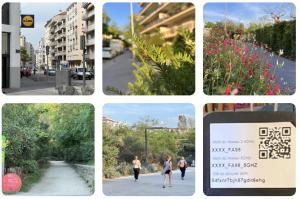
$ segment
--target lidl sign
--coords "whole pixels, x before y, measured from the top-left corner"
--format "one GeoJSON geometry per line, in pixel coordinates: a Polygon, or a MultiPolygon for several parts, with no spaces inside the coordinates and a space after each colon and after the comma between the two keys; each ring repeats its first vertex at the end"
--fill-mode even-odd
{"type": "Polygon", "coordinates": [[[21,28],[34,28],[34,15],[21,15],[21,28]]]}

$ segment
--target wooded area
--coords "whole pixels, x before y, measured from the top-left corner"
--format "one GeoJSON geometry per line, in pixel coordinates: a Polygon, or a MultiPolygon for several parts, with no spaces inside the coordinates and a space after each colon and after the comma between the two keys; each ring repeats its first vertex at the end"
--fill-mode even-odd
{"type": "Polygon", "coordinates": [[[5,172],[17,172],[21,177],[23,181],[23,185],[22,189],[26,191],[26,184],[38,180],[41,174],[41,169],[47,167],[48,160],[63,160],[70,163],[94,164],[94,107],[89,104],[7,104],[3,106],[3,126],[2,133],[6,137],[5,158],[4,164],[5,172]]]}

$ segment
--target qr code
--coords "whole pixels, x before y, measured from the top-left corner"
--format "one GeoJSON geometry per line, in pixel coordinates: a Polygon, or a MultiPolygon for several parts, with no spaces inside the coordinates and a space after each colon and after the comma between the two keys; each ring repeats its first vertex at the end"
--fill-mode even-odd
{"type": "Polygon", "coordinates": [[[291,128],[289,127],[273,127],[275,128],[261,127],[263,128],[259,128],[259,159],[290,159],[291,157],[291,128]]]}

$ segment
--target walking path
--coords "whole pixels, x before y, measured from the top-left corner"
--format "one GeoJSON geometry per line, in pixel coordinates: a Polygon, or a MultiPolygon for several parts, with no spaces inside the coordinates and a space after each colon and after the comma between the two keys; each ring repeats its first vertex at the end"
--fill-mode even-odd
{"type": "Polygon", "coordinates": [[[194,194],[195,190],[195,168],[189,167],[186,171],[186,175],[185,180],[181,180],[180,174],[180,170],[173,171],[172,180],[172,187],[162,188],[163,178],[160,172],[152,174],[146,174],[140,175],[138,182],[134,182],[133,176],[124,177],[116,179],[108,180],[103,180],[103,193],[108,196],[190,196],[194,194]]]}
{"type": "Polygon", "coordinates": [[[20,195],[41,196],[85,196],[91,195],[90,190],[87,185],[84,181],[76,172],[70,165],[62,161],[50,161],[50,167],[46,171],[41,180],[36,184],[27,192],[21,192],[16,195],[20,195]]]}

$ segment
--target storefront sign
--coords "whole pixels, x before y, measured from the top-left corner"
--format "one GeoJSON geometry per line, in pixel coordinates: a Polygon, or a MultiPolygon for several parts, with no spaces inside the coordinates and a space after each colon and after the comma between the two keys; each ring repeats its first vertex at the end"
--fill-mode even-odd
{"type": "Polygon", "coordinates": [[[34,15],[21,15],[21,28],[34,28],[34,15]]]}

